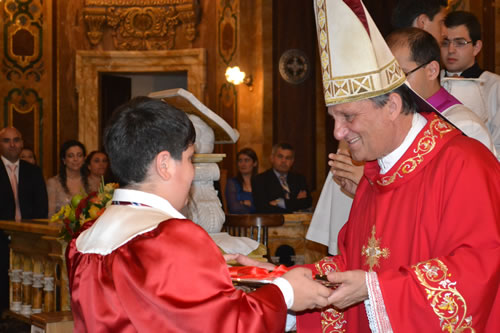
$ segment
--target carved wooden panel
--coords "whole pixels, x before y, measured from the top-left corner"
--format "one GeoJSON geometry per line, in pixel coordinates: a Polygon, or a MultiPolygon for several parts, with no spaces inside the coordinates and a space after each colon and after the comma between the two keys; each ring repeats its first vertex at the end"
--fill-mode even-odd
{"type": "Polygon", "coordinates": [[[0,3],[0,14],[2,18],[0,26],[0,31],[3,41],[0,46],[1,81],[0,90],[1,108],[0,127],[9,126],[14,126],[19,129],[23,136],[25,146],[33,148],[38,160],[46,175],[50,174],[50,163],[52,140],[52,88],[52,40],[51,17],[52,1],[32,0],[7,0],[0,3]]]}
{"type": "MultiPolygon", "coordinates": [[[[238,63],[239,57],[238,48],[239,30],[238,26],[239,22],[239,0],[219,0],[217,4],[216,18],[217,22],[217,90],[217,113],[224,119],[234,128],[238,127],[237,119],[238,109],[238,101],[237,88],[233,85],[227,82],[224,75],[227,67],[230,66],[241,65],[238,63]]],[[[229,171],[230,176],[234,176],[236,163],[234,163],[236,150],[237,145],[226,145],[222,147],[217,147],[220,151],[225,153],[226,157],[222,163],[222,168],[229,171]]],[[[247,133],[241,133],[243,136],[247,133]]]]}
{"type": "Polygon", "coordinates": [[[110,29],[112,37],[114,49],[119,50],[167,50],[175,48],[176,36],[179,29],[188,41],[193,41],[197,34],[196,24],[198,19],[199,5],[196,0],[86,0],[83,14],[87,28],[87,37],[92,45],[96,46],[100,44],[105,33],[110,29]]]}

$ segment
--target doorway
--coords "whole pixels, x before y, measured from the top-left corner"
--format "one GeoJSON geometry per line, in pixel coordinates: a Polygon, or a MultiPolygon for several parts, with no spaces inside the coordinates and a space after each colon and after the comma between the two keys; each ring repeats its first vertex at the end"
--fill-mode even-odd
{"type": "Polygon", "coordinates": [[[178,72],[156,73],[128,73],[106,72],[100,73],[100,126],[99,131],[101,138],[107,123],[116,108],[133,98],[139,96],[147,96],[150,92],[178,88],[182,88],[187,90],[187,71],[180,71],[178,72]]]}

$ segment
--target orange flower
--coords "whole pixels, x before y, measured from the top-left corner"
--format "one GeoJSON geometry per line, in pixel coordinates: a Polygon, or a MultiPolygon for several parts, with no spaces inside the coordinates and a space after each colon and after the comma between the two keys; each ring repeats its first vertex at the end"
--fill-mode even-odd
{"type": "Polygon", "coordinates": [[[89,210],[88,209],[89,216],[90,214],[90,219],[95,219],[99,216],[98,214],[101,209],[99,207],[95,206],[91,206],[89,210]]]}

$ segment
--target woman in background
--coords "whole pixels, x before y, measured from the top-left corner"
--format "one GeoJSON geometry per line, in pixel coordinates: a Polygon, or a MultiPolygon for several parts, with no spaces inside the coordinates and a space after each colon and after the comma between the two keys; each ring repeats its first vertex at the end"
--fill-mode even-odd
{"type": "Polygon", "coordinates": [[[258,157],[254,150],[250,148],[242,148],[237,154],[237,164],[238,172],[236,177],[227,180],[225,192],[228,212],[232,214],[247,214],[255,212],[255,208],[252,195],[251,179],[253,175],[257,174],[258,170],[258,157]]]}
{"type": "Polygon", "coordinates": [[[98,190],[100,184],[103,178],[106,180],[107,179],[107,175],[109,163],[107,154],[105,152],[96,150],[90,153],[85,160],[85,164],[84,168],[87,173],[89,188],[89,192],[93,192],[98,190]]]}
{"type": "Polygon", "coordinates": [[[21,150],[20,157],[20,159],[24,160],[34,165],[37,165],[36,157],[33,150],[31,148],[25,147],[21,150]]]}
{"type": "Polygon", "coordinates": [[[55,213],[59,211],[62,206],[70,203],[73,196],[80,194],[83,196],[89,191],[86,173],[82,167],[84,163],[86,152],[84,145],[80,142],[75,140],[69,140],[62,144],[60,151],[60,164],[59,173],[53,177],[48,179],[47,186],[49,209],[48,208],[49,218],[55,213]]]}

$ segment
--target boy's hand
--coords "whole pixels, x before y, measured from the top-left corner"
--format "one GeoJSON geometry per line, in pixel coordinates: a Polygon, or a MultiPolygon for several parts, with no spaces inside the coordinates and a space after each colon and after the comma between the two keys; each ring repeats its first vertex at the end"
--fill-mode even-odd
{"type": "Polygon", "coordinates": [[[328,297],[333,291],[312,279],[312,272],[308,269],[301,267],[297,267],[284,274],[282,277],[286,279],[292,286],[294,293],[294,302],[291,309],[295,311],[301,311],[306,309],[321,308],[328,305],[328,297]]]}

